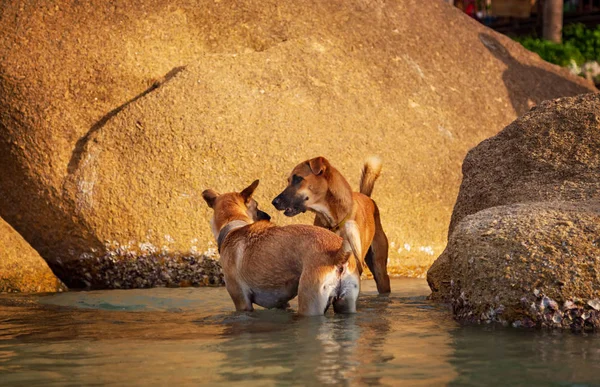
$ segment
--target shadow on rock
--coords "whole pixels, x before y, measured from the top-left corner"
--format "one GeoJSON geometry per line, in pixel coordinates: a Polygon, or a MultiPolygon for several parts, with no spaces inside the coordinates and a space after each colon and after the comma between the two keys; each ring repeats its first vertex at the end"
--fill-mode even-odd
{"type": "Polygon", "coordinates": [[[89,141],[92,135],[103,127],[109,120],[131,104],[155,90],[163,84],[173,78],[180,72],[185,69],[185,66],[179,66],[171,70],[161,79],[156,81],[147,89],[125,103],[117,107],[109,112],[93,125],[87,133],[77,141],[68,165],[68,173],[71,174],[75,172],[78,168],[85,150],[86,145],[89,141]]]}
{"type": "Polygon", "coordinates": [[[553,99],[561,97],[572,96],[590,92],[590,87],[586,87],[574,81],[569,82],[565,76],[559,75],[536,66],[531,66],[520,62],[510,54],[510,53],[494,36],[484,33],[479,33],[479,39],[483,44],[495,57],[503,62],[507,67],[502,76],[504,82],[510,97],[511,103],[518,116],[520,116],[527,112],[534,106],[545,100],[553,99]]]}

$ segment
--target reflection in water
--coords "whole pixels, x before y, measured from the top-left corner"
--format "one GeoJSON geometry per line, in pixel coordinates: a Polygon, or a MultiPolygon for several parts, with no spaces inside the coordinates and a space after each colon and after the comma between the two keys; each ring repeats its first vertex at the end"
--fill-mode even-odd
{"type": "Polygon", "coordinates": [[[0,385],[164,385],[168,384],[239,385],[419,385],[544,384],[561,381],[571,384],[576,382],[593,383],[600,370],[599,342],[597,336],[578,336],[567,333],[532,332],[512,329],[493,329],[484,326],[460,327],[451,318],[448,310],[434,305],[425,300],[428,289],[424,280],[395,280],[392,285],[396,294],[380,297],[368,281],[359,302],[360,313],[349,316],[329,315],[317,318],[300,318],[292,312],[259,310],[253,313],[235,313],[225,289],[159,289],[70,293],[41,298],[37,296],[0,296],[0,385]]]}
{"type": "Polygon", "coordinates": [[[461,373],[454,381],[456,385],[512,385],[521,384],[525,380],[530,385],[546,385],[550,382],[560,385],[600,385],[600,336],[556,331],[534,331],[487,327],[465,327],[451,331],[455,345],[455,352],[451,361],[461,373]]]}
{"type": "Polygon", "coordinates": [[[301,380],[308,385],[329,384],[341,384],[360,375],[361,365],[370,361],[371,353],[382,352],[376,345],[368,347],[366,358],[361,355],[362,346],[372,343],[364,343],[363,332],[356,316],[317,317],[308,319],[295,318],[268,319],[263,317],[261,322],[231,324],[225,331],[226,341],[219,345],[219,351],[226,355],[225,366],[220,368],[219,374],[229,381],[253,380],[265,376],[270,379],[277,374],[277,381],[290,383],[301,380]]]}
{"type": "MultiPolygon", "coordinates": [[[[308,385],[332,384],[341,385],[353,384],[386,385],[408,382],[412,385],[448,382],[456,376],[452,366],[445,361],[451,352],[448,328],[456,326],[445,310],[434,309],[423,297],[397,297],[377,296],[374,289],[362,296],[359,302],[360,313],[356,315],[340,315],[305,319],[283,312],[261,311],[248,318],[228,324],[224,332],[225,341],[218,344],[219,352],[226,355],[223,365],[218,372],[222,379],[231,382],[252,381],[258,385],[273,380],[283,384],[299,382],[308,385]]],[[[419,286],[418,294],[428,293],[422,281],[415,281],[419,286]]]]}

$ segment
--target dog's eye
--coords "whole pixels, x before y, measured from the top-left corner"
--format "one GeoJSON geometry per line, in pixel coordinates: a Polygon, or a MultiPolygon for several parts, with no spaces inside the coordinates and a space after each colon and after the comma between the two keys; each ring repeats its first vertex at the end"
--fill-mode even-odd
{"type": "Polygon", "coordinates": [[[292,178],[292,184],[295,185],[299,184],[304,180],[301,176],[297,175],[293,175],[292,178]]]}

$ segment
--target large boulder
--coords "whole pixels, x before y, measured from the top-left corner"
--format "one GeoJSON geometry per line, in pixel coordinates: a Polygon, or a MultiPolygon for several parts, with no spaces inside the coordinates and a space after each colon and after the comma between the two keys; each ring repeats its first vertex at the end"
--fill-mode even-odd
{"type": "Polygon", "coordinates": [[[457,317],[462,320],[497,320],[529,325],[584,326],[597,326],[600,294],[600,94],[589,94],[545,102],[469,152],[463,166],[464,178],[452,218],[448,247],[427,273],[433,299],[452,302],[457,317]]]}
{"type": "MultiPolygon", "coordinates": [[[[199,258],[213,241],[208,222],[210,214],[199,195],[208,186],[224,191],[239,189],[257,177],[263,181],[256,197],[270,213],[269,202],[285,184],[285,176],[297,162],[320,154],[328,157],[356,187],[363,158],[374,153],[383,157],[385,170],[374,192],[390,242],[390,272],[421,276],[446,244],[447,226],[459,184],[461,162],[467,150],[542,100],[595,90],[589,83],[547,63],[504,36],[492,32],[443,2],[408,0],[394,2],[254,1],[128,1],[83,3],[28,1],[4,2],[0,11],[0,165],[0,214],[31,243],[68,284],[105,287],[117,283],[153,285],[143,274],[165,261],[153,255],[199,258]],[[143,271],[114,269],[109,276],[102,272],[107,262],[131,261],[141,255],[146,257],[143,271]]],[[[289,220],[277,214],[275,222],[311,222],[309,215],[289,220]]]]}
{"type": "Polygon", "coordinates": [[[497,135],[484,141],[468,153],[463,163],[463,179],[450,223],[449,235],[464,217],[490,207],[533,201],[583,201],[600,198],[600,94],[588,94],[572,98],[566,98],[545,102],[514,122],[497,135]]]}
{"type": "Polygon", "coordinates": [[[0,218],[0,293],[5,292],[53,292],[66,290],[66,288],[59,279],[55,276],[41,256],[9,225],[4,220],[0,218]]]}

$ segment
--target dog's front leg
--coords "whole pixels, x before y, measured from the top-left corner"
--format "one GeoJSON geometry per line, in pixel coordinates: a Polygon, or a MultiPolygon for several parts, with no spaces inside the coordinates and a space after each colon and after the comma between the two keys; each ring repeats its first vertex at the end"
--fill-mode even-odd
{"type": "Polygon", "coordinates": [[[251,301],[249,292],[245,291],[243,285],[234,280],[226,280],[226,288],[229,294],[233,301],[237,311],[254,311],[253,306],[251,301]]]}
{"type": "Polygon", "coordinates": [[[360,230],[357,224],[354,220],[350,220],[345,223],[342,236],[345,240],[349,242],[353,253],[360,263],[363,259],[362,250],[362,246],[360,234],[360,230]]]}

